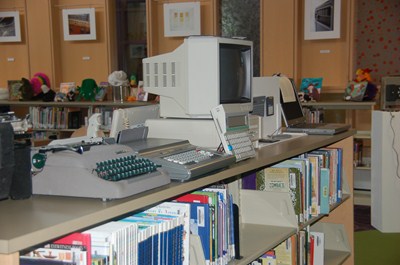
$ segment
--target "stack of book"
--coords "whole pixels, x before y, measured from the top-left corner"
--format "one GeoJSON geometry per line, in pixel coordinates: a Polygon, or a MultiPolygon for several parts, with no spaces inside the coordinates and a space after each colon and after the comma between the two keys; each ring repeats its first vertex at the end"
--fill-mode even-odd
{"type": "Polygon", "coordinates": [[[235,256],[235,252],[233,206],[233,201],[227,185],[217,185],[176,198],[175,201],[182,202],[190,204],[190,234],[195,235],[200,237],[204,258],[207,264],[228,264],[235,256]]]}
{"type": "Polygon", "coordinates": [[[342,197],[342,148],[322,148],[284,161],[242,178],[242,188],[266,191],[285,192],[289,193],[293,204],[295,213],[298,220],[299,224],[307,222],[311,218],[321,215],[328,214],[331,206],[341,201],[342,197]]]}
{"type": "Polygon", "coordinates": [[[257,259],[250,263],[252,265],[317,265],[324,264],[324,233],[312,231],[306,229],[298,232],[279,244],[279,245],[265,253],[257,259]]]}
{"type": "Polygon", "coordinates": [[[36,264],[106,265],[165,264],[190,265],[190,238],[195,236],[199,238],[201,243],[199,248],[194,250],[196,254],[196,259],[211,265],[228,264],[235,256],[235,250],[233,220],[233,201],[227,185],[221,184],[178,197],[174,201],[165,202],[117,221],[112,221],[85,231],[81,233],[75,233],[20,256],[20,263],[28,265],[36,264]]]}

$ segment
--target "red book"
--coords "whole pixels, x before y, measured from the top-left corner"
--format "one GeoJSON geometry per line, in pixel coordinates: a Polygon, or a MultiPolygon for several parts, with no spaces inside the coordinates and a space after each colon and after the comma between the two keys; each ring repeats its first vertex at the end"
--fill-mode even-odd
{"type": "Polygon", "coordinates": [[[80,233],[76,232],[68,235],[55,241],[54,242],[54,243],[59,244],[64,244],[81,245],[86,246],[87,252],[87,265],[91,265],[91,235],[88,233],[80,233]]]}
{"type": "Polygon", "coordinates": [[[191,202],[200,203],[204,203],[208,204],[209,202],[209,198],[207,195],[199,194],[186,194],[180,197],[176,198],[176,201],[181,202],[191,202]]]}

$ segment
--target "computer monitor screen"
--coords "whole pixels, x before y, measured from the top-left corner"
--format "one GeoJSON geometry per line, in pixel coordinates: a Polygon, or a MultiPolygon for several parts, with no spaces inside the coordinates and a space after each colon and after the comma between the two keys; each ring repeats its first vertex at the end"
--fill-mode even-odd
{"type": "Polygon", "coordinates": [[[136,127],[145,126],[145,121],[148,119],[155,119],[159,118],[159,105],[148,105],[146,106],[142,106],[126,108],[122,108],[114,110],[113,113],[110,132],[110,137],[117,139],[119,133],[123,130],[132,128],[136,127]]]}
{"type": "Polygon", "coordinates": [[[250,70],[251,58],[251,50],[249,47],[241,45],[224,44],[220,44],[220,104],[233,103],[246,103],[251,102],[251,81],[252,77],[248,71],[250,70]]]}
{"type": "Polygon", "coordinates": [[[238,104],[242,110],[251,112],[252,107],[253,42],[246,40],[207,36],[194,36],[186,38],[182,44],[172,52],[143,59],[144,85],[144,90],[160,96],[160,117],[172,118],[211,119],[211,109],[221,104],[238,104]]]}

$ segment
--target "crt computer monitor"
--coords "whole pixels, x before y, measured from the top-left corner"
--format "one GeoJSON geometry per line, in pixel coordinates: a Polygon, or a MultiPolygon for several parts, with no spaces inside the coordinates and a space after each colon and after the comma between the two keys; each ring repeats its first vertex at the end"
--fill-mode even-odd
{"type": "Polygon", "coordinates": [[[143,59],[143,78],[145,91],[160,96],[160,117],[170,118],[211,119],[210,110],[220,104],[236,104],[241,110],[250,112],[252,108],[253,49],[252,41],[239,39],[208,36],[192,36],[184,39],[183,43],[172,52],[143,59]]]}

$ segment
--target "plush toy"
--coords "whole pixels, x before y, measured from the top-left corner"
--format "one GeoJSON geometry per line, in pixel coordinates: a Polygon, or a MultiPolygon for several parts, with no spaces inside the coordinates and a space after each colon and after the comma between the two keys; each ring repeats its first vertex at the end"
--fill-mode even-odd
{"type": "Polygon", "coordinates": [[[20,89],[21,95],[21,99],[24,100],[38,100],[40,99],[46,102],[53,101],[55,96],[55,92],[50,88],[50,81],[46,74],[40,72],[35,74],[34,75],[30,80],[23,78],[21,79],[23,84],[20,89]]]}
{"type": "Polygon", "coordinates": [[[373,100],[377,93],[377,87],[372,81],[370,74],[371,70],[367,68],[363,69],[360,68],[356,70],[356,78],[348,84],[348,87],[346,88],[345,97],[346,100],[363,101],[373,100]]]}
{"type": "Polygon", "coordinates": [[[78,86],[77,88],[79,92],[78,96],[77,97],[77,101],[79,101],[82,99],[86,100],[95,101],[95,97],[99,90],[99,89],[95,80],[91,79],[84,79],[82,82],[82,83],[81,87],[78,86]]]}

